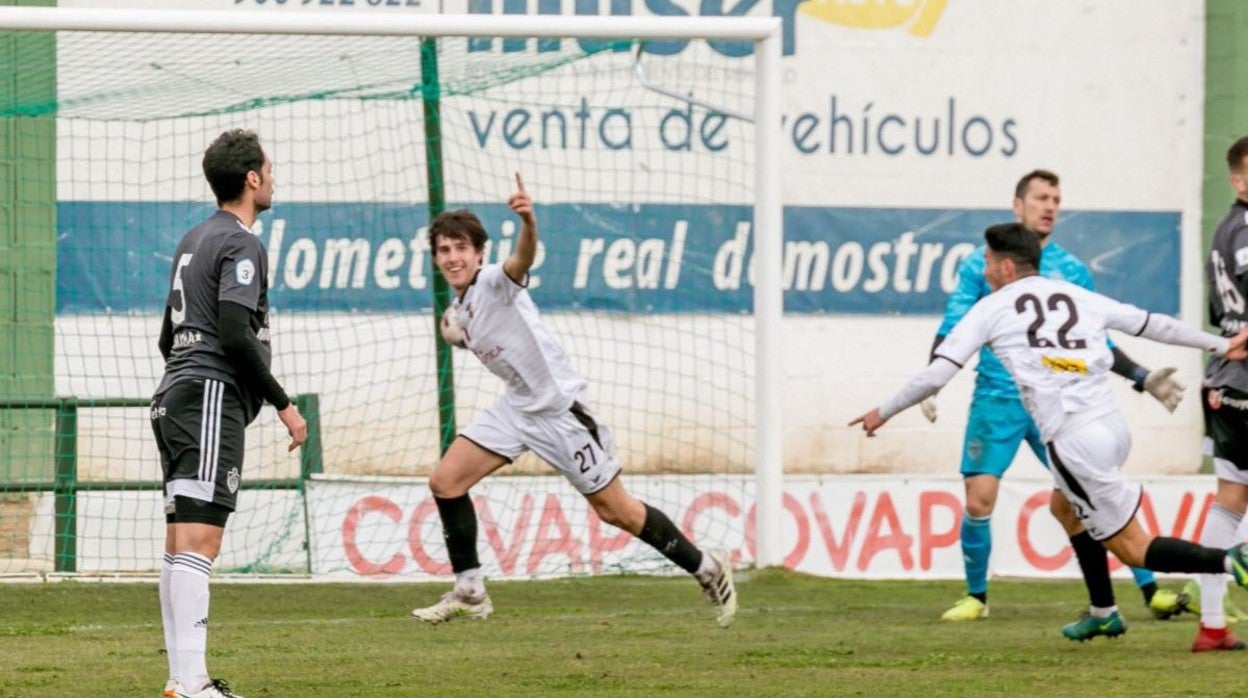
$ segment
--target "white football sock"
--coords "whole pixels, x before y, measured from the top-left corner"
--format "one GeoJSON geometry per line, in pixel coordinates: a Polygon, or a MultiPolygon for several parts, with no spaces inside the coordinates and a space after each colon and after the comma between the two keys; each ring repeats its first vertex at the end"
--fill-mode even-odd
{"type": "MultiPolygon", "coordinates": [[[[1207,628],[1226,628],[1223,604],[1227,587],[1227,576],[1223,574],[1200,574],[1198,578],[1200,588],[1201,624],[1207,628]]],[[[1203,546],[1220,549],[1230,548],[1235,542],[1237,529],[1243,517],[1214,502],[1210,507],[1199,542],[1203,546]]]]}
{"type": "Polygon", "coordinates": [[[704,585],[710,584],[716,574],[720,572],[719,563],[708,553],[704,551],[698,568],[694,575],[697,580],[704,585]]]}
{"type": "Polygon", "coordinates": [[[166,552],[162,558],[158,588],[161,608],[161,615],[165,646],[169,668],[169,677],[175,679],[178,675],[176,661],[176,651],[173,608],[171,598],[171,578],[174,556],[166,552]]]}
{"type": "Polygon", "coordinates": [[[177,656],[175,664],[179,672],[178,678],[186,690],[193,692],[201,689],[210,682],[206,666],[206,650],[209,604],[209,584],[212,562],[209,558],[192,552],[174,555],[170,584],[175,636],[174,641],[177,656]]]}
{"type": "Polygon", "coordinates": [[[1109,618],[1112,614],[1118,610],[1118,606],[1114,605],[1112,606],[1103,608],[1092,606],[1089,607],[1089,613],[1093,618],[1102,619],[1109,618]]]}
{"type": "Polygon", "coordinates": [[[484,579],[480,567],[456,573],[455,589],[465,591],[474,596],[479,596],[485,594],[484,579]]]}

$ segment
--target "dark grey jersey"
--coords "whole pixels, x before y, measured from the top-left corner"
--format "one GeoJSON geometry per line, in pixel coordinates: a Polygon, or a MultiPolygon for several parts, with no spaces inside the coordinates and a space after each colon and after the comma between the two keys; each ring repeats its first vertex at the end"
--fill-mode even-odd
{"type": "MultiPolygon", "coordinates": [[[[1223,336],[1231,337],[1248,325],[1248,308],[1245,303],[1248,293],[1248,203],[1237,200],[1217,226],[1206,266],[1208,293],[1209,322],[1219,328],[1223,336]]],[[[1207,365],[1205,381],[1209,387],[1229,387],[1248,394],[1248,363],[1212,357],[1207,365]]]]}
{"type": "Polygon", "coordinates": [[[167,301],[173,332],[172,349],[157,394],[162,393],[175,383],[194,378],[216,379],[235,386],[248,410],[248,422],[259,411],[262,397],[238,379],[238,370],[227,358],[222,348],[218,326],[219,304],[225,300],[251,309],[250,328],[260,341],[265,367],[270,365],[271,357],[267,294],[267,256],[261,242],[232,214],[219,210],[212,216],[186,233],[175,252],[167,301]]]}

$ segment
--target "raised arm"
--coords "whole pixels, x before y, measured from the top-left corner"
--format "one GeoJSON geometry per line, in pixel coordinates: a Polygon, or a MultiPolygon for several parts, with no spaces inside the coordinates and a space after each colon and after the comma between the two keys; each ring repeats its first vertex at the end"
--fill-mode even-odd
{"type": "Polygon", "coordinates": [[[503,262],[503,268],[508,277],[517,283],[524,283],[528,273],[534,262],[537,249],[537,227],[532,202],[526,191],[520,173],[515,174],[517,189],[508,200],[509,207],[521,218],[521,229],[513,253],[503,262]]]}

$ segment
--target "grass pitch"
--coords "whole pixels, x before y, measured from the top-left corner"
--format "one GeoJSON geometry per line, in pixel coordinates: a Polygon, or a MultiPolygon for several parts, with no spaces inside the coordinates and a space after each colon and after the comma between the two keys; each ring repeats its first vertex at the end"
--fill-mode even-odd
{"type": "MultiPolygon", "coordinates": [[[[681,696],[1168,696],[1248,693],[1242,677],[1248,651],[1192,655],[1188,650],[1196,625],[1191,614],[1167,621],[1153,621],[1130,583],[1116,585],[1119,603],[1131,625],[1125,637],[1079,644],[1061,638],[1057,628],[1077,614],[1085,597],[1079,582],[993,581],[990,620],[960,624],[941,623],[937,616],[962,594],[960,582],[881,582],[829,580],[770,570],[739,578],[741,610],[734,627],[720,631],[690,579],[620,576],[490,584],[496,614],[488,620],[427,627],[407,617],[411,607],[434,602],[446,585],[214,585],[208,668],[245,696],[681,696]]],[[[62,583],[0,585],[0,696],[158,696],[167,676],[155,584],[62,583]]]]}

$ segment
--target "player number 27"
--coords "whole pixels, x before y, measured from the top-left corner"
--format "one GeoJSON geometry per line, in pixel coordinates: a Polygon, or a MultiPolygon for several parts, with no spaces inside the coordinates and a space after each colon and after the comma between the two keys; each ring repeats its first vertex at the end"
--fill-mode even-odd
{"type": "Polygon", "coordinates": [[[1036,296],[1030,293],[1020,296],[1015,303],[1016,312],[1023,314],[1029,310],[1035,314],[1035,318],[1028,327],[1027,335],[1030,346],[1040,348],[1050,348],[1057,346],[1066,349],[1086,349],[1086,341],[1082,339],[1069,340],[1068,333],[1077,323],[1079,318],[1074,301],[1070,296],[1060,293],[1051,295],[1045,304],[1036,296]],[[1064,307],[1068,318],[1058,329],[1056,335],[1056,344],[1050,339],[1038,335],[1039,331],[1045,323],[1045,305],[1049,311],[1056,312],[1064,307]]]}
{"type": "Polygon", "coordinates": [[[594,453],[592,443],[587,443],[572,455],[577,463],[579,472],[584,473],[588,472],[590,467],[597,464],[596,457],[594,453]]]}

